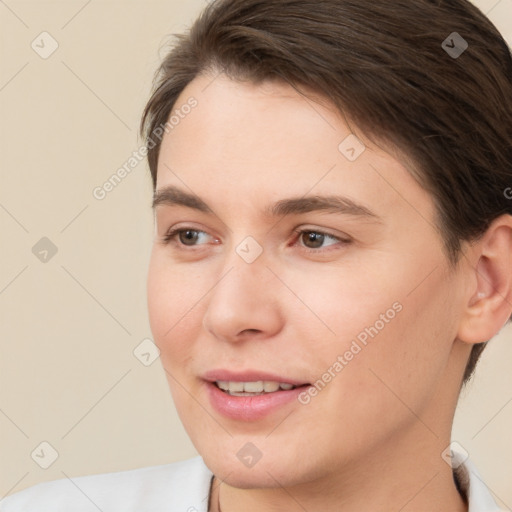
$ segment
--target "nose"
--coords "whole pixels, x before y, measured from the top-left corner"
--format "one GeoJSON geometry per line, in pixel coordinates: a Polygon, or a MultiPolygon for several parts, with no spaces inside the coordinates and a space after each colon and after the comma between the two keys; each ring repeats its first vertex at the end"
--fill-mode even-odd
{"type": "Polygon", "coordinates": [[[250,338],[258,338],[265,339],[275,335],[283,328],[283,316],[280,304],[276,280],[262,260],[249,264],[241,260],[234,263],[224,276],[211,291],[209,295],[209,301],[203,319],[203,327],[216,338],[223,341],[235,342],[250,338]]]}

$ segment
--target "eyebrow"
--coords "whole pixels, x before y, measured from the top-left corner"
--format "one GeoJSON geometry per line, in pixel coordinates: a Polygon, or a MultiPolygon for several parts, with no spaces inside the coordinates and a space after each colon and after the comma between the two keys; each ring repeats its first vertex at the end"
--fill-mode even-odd
{"type": "MultiPolygon", "coordinates": [[[[308,196],[289,198],[280,200],[266,208],[264,212],[267,216],[275,217],[321,211],[332,213],[363,217],[376,221],[380,220],[379,216],[365,206],[357,203],[347,197],[330,195],[328,196],[308,196]]],[[[182,206],[190,208],[206,213],[213,213],[212,209],[200,198],[196,195],[185,191],[174,186],[167,186],[156,191],[153,198],[152,207],[153,209],[160,205],[175,206],[182,206]]]]}
{"type": "Polygon", "coordinates": [[[174,186],[167,186],[159,190],[155,191],[153,198],[152,205],[153,210],[159,205],[176,206],[182,206],[198,210],[202,212],[209,213],[213,212],[204,201],[194,194],[186,192],[174,186]]]}

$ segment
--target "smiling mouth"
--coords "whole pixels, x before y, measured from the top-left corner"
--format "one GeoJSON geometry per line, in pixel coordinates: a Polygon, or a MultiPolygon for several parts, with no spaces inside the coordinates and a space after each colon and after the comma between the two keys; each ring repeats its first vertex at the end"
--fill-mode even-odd
{"type": "Polygon", "coordinates": [[[273,381],[252,381],[248,382],[230,381],[215,381],[214,384],[222,391],[232,396],[255,396],[273,393],[280,391],[288,391],[300,387],[308,386],[311,384],[295,385],[273,381]]]}

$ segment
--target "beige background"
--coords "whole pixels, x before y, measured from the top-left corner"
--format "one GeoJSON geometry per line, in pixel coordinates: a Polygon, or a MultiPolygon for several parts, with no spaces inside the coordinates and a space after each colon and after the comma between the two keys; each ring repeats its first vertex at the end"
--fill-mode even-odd
{"type": "MultiPolygon", "coordinates": [[[[145,367],[132,353],[144,338],[151,338],[146,310],[145,279],[152,236],[151,187],[146,162],[141,163],[101,202],[91,193],[125,163],[142,142],[136,137],[140,114],[149,93],[151,80],[169,33],[182,32],[203,6],[204,0],[127,1],[94,0],[36,1],[0,0],[0,161],[1,177],[0,200],[1,263],[0,268],[0,497],[45,480],[154,465],[186,458],[196,454],[175,413],[159,361],[145,367]],[[44,264],[32,252],[32,248],[43,236],[49,238],[59,251],[44,264]],[[60,46],[45,60],[30,47],[33,40],[39,53],[52,49],[49,36],[37,36],[46,30],[60,46]],[[38,447],[45,440],[58,451],[58,459],[45,471],[37,463],[49,462],[50,449],[38,447]]],[[[485,354],[475,380],[458,410],[453,437],[471,454],[489,487],[507,508],[512,508],[512,342],[512,328],[506,327],[485,354]]],[[[477,4],[498,26],[508,40],[512,42],[512,0],[477,0],[477,4]]]]}

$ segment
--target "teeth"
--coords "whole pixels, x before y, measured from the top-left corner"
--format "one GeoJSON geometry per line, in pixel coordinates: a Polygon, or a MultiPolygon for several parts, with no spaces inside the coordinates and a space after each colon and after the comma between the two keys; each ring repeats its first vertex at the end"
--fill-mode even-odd
{"type": "Polygon", "coordinates": [[[231,384],[227,381],[216,381],[217,386],[221,389],[225,391],[229,390],[229,384],[231,384]]]}
{"type": "Polygon", "coordinates": [[[281,383],[273,381],[234,382],[232,381],[216,381],[217,386],[222,390],[227,392],[232,395],[237,396],[244,396],[275,392],[280,389],[285,390],[289,390],[295,387],[294,385],[287,383],[281,383]]]}
{"type": "Polygon", "coordinates": [[[280,384],[277,382],[265,381],[263,384],[263,390],[266,392],[273,392],[277,391],[280,387],[280,384]]]}
{"type": "Polygon", "coordinates": [[[243,382],[244,392],[259,393],[263,392],[264,388],[263,381],[258,381],[254,382],[243,382]]]}

